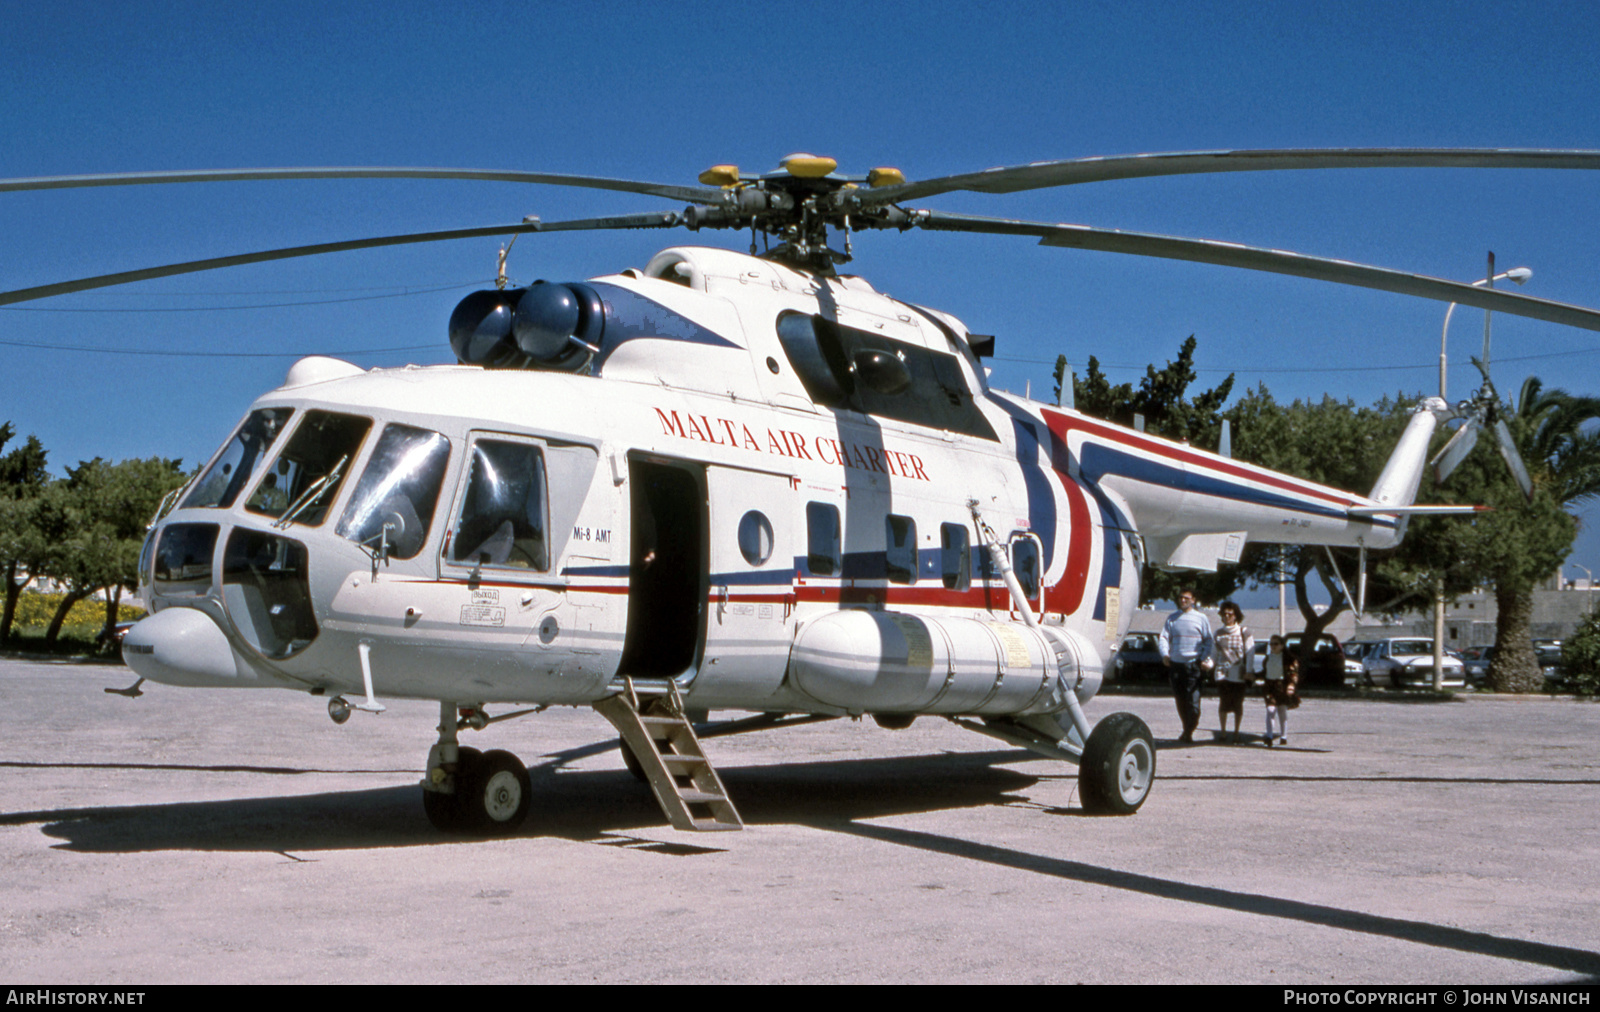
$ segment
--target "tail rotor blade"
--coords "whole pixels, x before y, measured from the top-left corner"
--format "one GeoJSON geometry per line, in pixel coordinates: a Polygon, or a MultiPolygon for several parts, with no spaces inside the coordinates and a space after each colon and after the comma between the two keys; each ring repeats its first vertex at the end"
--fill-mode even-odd
{"type": "Polygon", "coordinates": [[[1475,447],[1481,426],[1474,420],[1469,420],[1457,429],[1450,439],[1430,463],[1434,468],[1435,481],[1442,484],[1471,451],[1475,447]]]}
{"type": "Polygon", "coordinates": [[[1533,484],[1508,427],[1503,419],[1496,419],[1492,426],[1499,451],[1512,475],[1527,498],[1531,500],[1533,496],[1533,484]]]}

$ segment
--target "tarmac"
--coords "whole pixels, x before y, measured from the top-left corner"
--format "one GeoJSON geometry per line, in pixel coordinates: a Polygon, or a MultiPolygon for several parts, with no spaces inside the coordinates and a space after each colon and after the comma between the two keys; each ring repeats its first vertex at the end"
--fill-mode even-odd
{"type": "Polygon", "coordinates": [[[1247,743],[1178,745],[1175,707],[1163,695],[1100,696],[1086,708],[1092,721],[1119,709],[1143,716],[1159,740],[1157,779],[1144,809],[1129,818],[1085,816],[1072,768],[930,717],[901,732],[843,719],[705,742],[747,824],[743,832],[700,834],[671,831],[647,790],[624,770],[608,723],[588,709],[559,708],[464,733],[464,743],[516,751],[532,769],[535,809],[516,836],[485,841],[444,836],[425,821],[417,786],[438,715],[437,703],[401,700],[334,726],[321,699],[281,691],[180,689],[146,683],[138,699],[105,693],[134,681],[122,666],[0,660],[0,982],[13,984],[312,983],[904,983],[1520,984],[1600,981],[1600,705],[1550,697],[1312,697],[1290,717],[1287,747],[1264,747],[1260,701],[1247,702],[1247,743]]]}

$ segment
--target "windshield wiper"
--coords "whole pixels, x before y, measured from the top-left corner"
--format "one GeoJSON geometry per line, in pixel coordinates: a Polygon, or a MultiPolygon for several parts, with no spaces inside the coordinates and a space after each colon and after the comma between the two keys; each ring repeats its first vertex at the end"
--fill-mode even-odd
{"type": "Polygon", "coordinates": [[[300,515],[317,503],[330,490],[337,484],[349,459],[348,454],[341,457],[331,470],[321,478],[314,482],[290,506],[282,517],[273,523],[273,529],[285,529],[300,515]]]}

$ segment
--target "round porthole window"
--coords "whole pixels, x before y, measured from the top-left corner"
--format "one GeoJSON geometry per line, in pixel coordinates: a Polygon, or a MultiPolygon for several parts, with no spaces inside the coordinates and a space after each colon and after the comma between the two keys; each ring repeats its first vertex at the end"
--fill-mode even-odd
{"type": "Polygon", "coordinates": [[[772,555],[774,544],[773,530],[769,521],[760,511],[753,510],[746,513],[741,519],[738,530],[739,547],[744,558],[752,566],[764,565],[772,555]]]}

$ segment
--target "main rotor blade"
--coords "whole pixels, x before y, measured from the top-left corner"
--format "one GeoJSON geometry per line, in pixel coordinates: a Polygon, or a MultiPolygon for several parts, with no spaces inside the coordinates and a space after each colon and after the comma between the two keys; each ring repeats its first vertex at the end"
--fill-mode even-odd
{"type": "Polygon", "coordinates": [[[1504,420],[1496,418],[1491,428],[1496,440],[1497,447],[1512,476],[1528,499],[1533,500],[1533,484],[1514,440],[1504,420]]]}
{"type": "Polygon", "coordinates": [[[369,238],[254,252],[103,275],[0,293],[0,306],[53,296],[153,279],[241,265],[331,253],[388,246],[525,233],[580,230],[673,227],[682,221],[678,212],[650,212],[641,214],[552,222],[530,222],[369,238]]]}
{"type": "Polygon", "coordinates": [[[1432,167],[1495,168],[1600,169],[1600,150],[1518,149],[1349,148],[1345,149],[1297,149],[1229,150],[1155,153],[1047,161],[947,176],[860,191],[856,196],[865,205],[896,203],[954,191],[1001,193],[1129,178],[1206,173],[1306,169],[1432,167]]]}
{"type": "Polygon", "coordinates": [[[1600,311],[1515,293],[1357,263],[1226,242],[1103,229],[1083,225],[1030,222],[949,213],[916,211],[913,215],[914,224],[930,230],[1038,236],[1042,245],[1076,248],[1205,263],[1292,275],[1449,302],[1587,329],[1600,332],[1600,311]]]}
{"type": "Polygon", "coordinates": [[[0,179],[0,192],[84,187],[179,183],[295,179],[362,178],[411,178],[492,181],[582,187],[643,194],[700,204],[719,204],[723,192],[716,188],[684,186],[576,175],[498,170],[410,167],[309,167],[139,172],[0,179]]]}

